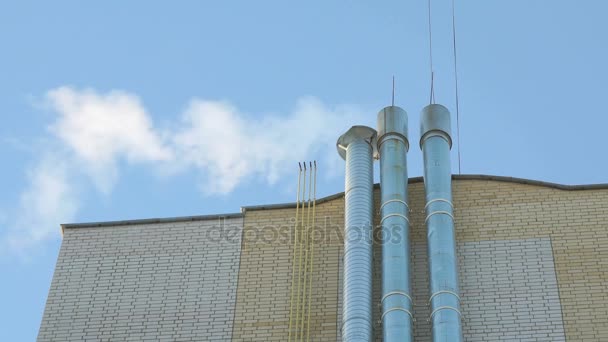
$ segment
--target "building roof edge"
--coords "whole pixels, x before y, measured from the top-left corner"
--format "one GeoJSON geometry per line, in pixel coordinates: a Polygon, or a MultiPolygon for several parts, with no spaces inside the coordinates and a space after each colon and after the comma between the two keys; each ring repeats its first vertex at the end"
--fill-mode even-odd
{"type": "Polygon", "coordinates": [[[102,227],[126,225],[133,225],[150,224],[161,223],[184,222],[228,218],[238,218],[243,217],[243,213],[226,213],[224,214],[203,215],[160,218],[149,218],[145,219],[123,220],[110,221],[94,222],[60,224],[62,232],[66,229],[79,228],[85,228],[102,227]]]}
{"type": "MultiPolygon", "coordinates": [[[[453,180],[483,180],[503,182],[538,186],[552,188],[566,191],[589,190],[608,189],[608,183],[577,185],[567,185],[528,179],[513,177],[476,174],[455,174],[451,176],[453,180]]],[[[244,206],[241,207],[241,212],[272,209],[282,209],[295,208],[296,204],[295,202],[290,202],[288,203],[284,203],[260,205],[244,206]]],[[[317,199],[316,202],[318,204],[339,198],[344,197],[344,192],[341,192],[317,199]]],[[[410,177],[407,183],[411,184],[423,182],[423,177],[410,177]]],[[[375,183],[373,188],[379,188],[379,184],[375,183]]]]}
{"type": "MultiPolygon", "coordinates": [[[[242,218],[247,211],[252,211],[274,209],[287,209],[296,207],[296,202],[289,203],[267,204],[263,205],[241,206],[241,213],[231,213],[208,215],[140,219],[96,222],[72,223],[60,224],[62,233],[65,229],[82,228],[103,227],[125,225],[135,225],[161,223],[183,222],[227,218],[242,218]]],[[[474,174],[456,174],[451,177],[454,181],[462,180],[484,180],[513,183],[545,187],[568,191],[608,189],[608,183],[577,185],[567,185],[528,179],[514,177],[474,174]]],[[[318,204],[344,197],[344,191],[315,200],[318,204]]],[[[409,185],[410,184],[423,182],[423,177],[413,177],[408,180],[409,185]]],[[[376,183],[373,188],[378,188],[380,184],[376,183]]]]}

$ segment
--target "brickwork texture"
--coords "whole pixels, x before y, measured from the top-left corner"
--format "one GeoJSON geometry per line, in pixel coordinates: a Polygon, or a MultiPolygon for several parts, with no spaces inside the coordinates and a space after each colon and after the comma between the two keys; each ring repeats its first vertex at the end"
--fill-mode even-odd
{"type": "Polygon", "coordinates": [[[62,244],[37,341],[228,341],[232,333],[241,240],[242,218],[235,219],[120,226],[65,229],[62,244]]]}
{"type": "MultiPolygon", "coordinates": [[[[484,179],[455,179],[453,189],[461,283],[464,334],[466,341],[608,341],[608,216],[608,189],[563,190],[548,186],[484,179]]],[[[240,341],[285,341],[288,335],[289,298],[291,262],[291,248],[283,241],[243,240],[243,261],[240,273],[234,339],[240,341]]],[[[327,239],[319,242],[320,253],[315,257],[314,293],[315,313],[311,331],[311,341],[340,341],[342,239],[327,239]]],[[[411,215],[412,273],[416,341],[430,341],[429,310],[426,305],[429,299],[426,248],[426,228],[424,224],[424,186],[420,181],[409,185],[411,215]]],[[[295,209],[248,210],[245,214],[245,230],[263,230],[292,225],[295,209]]],[[[327,235],[342,236],[344,199],[340,197],[320,204],[316,217],[323,223],[315,228],[327,235]]],[[[377,243],[374,250],[374,303],[380,300],[380,264],[381,246],[377,243]]],[[[375,305],[375,335],[377,341],[381,341],[380,309],[375,305]]],[[[376,209],[380,205],[376,189],[376,209]]]]}
{"type": "MultiPolygon", "coordinates": [[[[225,223],[239,228],[230,238],[211,239],[205,232],[218,225],[217,220],[66,229],[39,335],[39,341],[76,340],[165,340],[286,341],[288,336],[293,234],[295,207],[285,205],[244,209],[243,218],[226,219],[225,223]]],[[[608,188],[566,190],[546,185],[484,178],[454,179],[453,188],[465,341],[608,341],[608,188]]],[[[314,268],[312,282],[311,341],[340,341],[344,196],[337,195],[319,202],[316,212],[314,268]]],[[[416,341],[430,341],[426,236],[424,221],[424,185],[415,179],[409,186],[413,291],[416,341]]],[[[374,303],[380,300],[380,243],[374,245],[374,303]]],[[[374,306],[376,340],[381,342],[380,310],[374,306]]],[[[376,209],[379,192],[376,188],[376,209]]]]}

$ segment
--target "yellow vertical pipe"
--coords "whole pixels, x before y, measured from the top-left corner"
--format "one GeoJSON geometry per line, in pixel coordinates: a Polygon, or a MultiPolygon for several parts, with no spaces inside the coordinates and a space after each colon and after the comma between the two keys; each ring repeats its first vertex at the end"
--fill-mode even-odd
{"type": "MultiPolygon", "coordinates": [[[[298,326],[300,315],[300,296],[301,290],[302,258],[302,248],[301,243],[299,243],[300,251],[299,249],[298,264],[298,281],[296,299],[296,315],[295,319],[296,329],[296,335],[298,331],[298,326]]],[[[302,207],[304,210],[304,199],[306,195],[306,165],[304,162],[304,177],[303,186],[304,194],[302,197],[302,207]]],[[[300,239],[303,235],[302,229],[300,229],[300,239]]]]}
{"type": "Polygon", "coordinates": [[[297,235],[298,222],[298,218],[300,198],[300,187],[302,172],[302,168],[299,163],[299,168],[297,186],[296,212],[295,216],[294,231],[294,241],[292,259],[292,269],[291,284],[289,320],[288,341],[291,341],[292,332],[293,314],[294,285],[295,278],[296,258],[298,236],[297,235]]]}
{"type": "Polygon", "coordinates": [[[313,195],[312,232],[312,238],[310,241],[310,272],[309,283],[308,306],[307,329],[306,336],[306,341],[310,341],[310,321],[312,288],[312,281],[314,266],[314,242],[315,233],[316,203],[316,197],[317,175],[317,168],[316,161],[314,161],[314,190],[313,195]]]}
{"type": "Polygon", "coordinates": [[[303,340],[305,331],[304,332],[304,328],[306,321],[306,312],[307,278],[309,277],[308,266],[309,237],[310,223],[311,202],[312,186],[312,177],[313,173],[312,166],[312,162],[310,162],[309,167],[309,185],[306,223],[304,231],[303,248],[305,248],[304,253],[304,270],[303,279],[301,313],[301,321],[300,340],[303,340]]]}

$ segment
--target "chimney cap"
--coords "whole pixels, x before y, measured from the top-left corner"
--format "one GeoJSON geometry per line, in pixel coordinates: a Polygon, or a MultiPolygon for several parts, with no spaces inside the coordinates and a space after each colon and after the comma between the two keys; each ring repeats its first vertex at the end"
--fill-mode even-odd
{"type": "Polygon", "coordinates": [[[432,104],[423,108],[420,121],[420,145],[421,149],[425,140],[434,136],[439,136],[444,138],[448,143],[451,150],[452,145],[450,111],[445,107],[438,104],[432,104]]]}
{"type": "Polygon", "coordinates": [[[349,130],[340,136],[336,144],[337,150],[342,159],[346,160],[346,150],[349,144],[357,140],[364,140],[370,144],[374,150],[375,155],[375,149],[377,132],[372,128],[367,126],[357,125],[356,126],[352,126],[349,130]]]}
{"type": "Polygon", "coordinates": [[[407,112],[398,106],[387,106],[378,112],[377,119],[377,125],[378,133],[377,135],[378,145],[381,145],[385,137],[391,135],[396,135],[402,139],[406,146],[406,150],[409,150],[408,131],[408,119],[407,112]]]}

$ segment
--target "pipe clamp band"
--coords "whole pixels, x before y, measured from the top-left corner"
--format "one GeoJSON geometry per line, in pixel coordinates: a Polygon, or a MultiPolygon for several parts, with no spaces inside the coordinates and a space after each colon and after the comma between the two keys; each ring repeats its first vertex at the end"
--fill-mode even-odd
{"type": "Polygon", "coordinates": [[[412,321],[416,321],[415,320],[412,313],[408,310],[404,308],[398,307],[393,307],[395,308],[391,308],[383,312],[382,317],[381,315],[381,320],[382,322],[385,316],[385,315],[393,311],[402,311],[406,313],[411,317],[412,321]]]}
{"type": "Polygon", "coordinates": [[[389,203],[394,202],[398,202],[404,204],[409,210],[409,207],[407,203],[405,201],[397,199],[393,199],[385,202],[381,205],[379,210],[381,211],[384,206],[389,203]]]}
{"type": "Polygon", "coordinates": [[[405,297],[411,302],[409,303],[413,303],[413,301],[410,295],[402,291],[393,291],[389,292],[383,296],[380,303],[383,303],[384,300],[389,297],[393,295],[400,295],[405,297]]]}
{"type": "Polygon", "coordinates": [[[439,137],[445,140],[448,144],[450,150],[452,147],[452,140],[450,134],[442,130],[436,129],[432,129],[434,130],[430,130],[423,134],[420,140],[420,147],[422,148],[427,139],[428,139],[432,137],[439,137]]]}
{"type": "Polygon", "coordinates": [[[436,202],[443,202],[448,203],[453,209],[453,205],[452,202],[446,199],[440,198],[436,198],[438,199],[434,199],[426,203],[425,208],[426,209],[431,203],[436,202]]]}
{"type": "Polygon", "coordinates": [[[453,221],[455,220],[453,214],[447,211],[434,211],[426,216],[425,220],[425,224],[426,224],[430,217],[436,214],[444,214],[450,216],[453,221]]]}
{"type": "Polygon", "coordinates": [[[401,134],[396,132],[389,132],[387,133],[386,133],[378,139],[377,145],[379,150],[381,146],[385,141],[391,140],[394,140],[402,142],[405,146],[407,152],[409,149],[409,143],[407,138],[401,134]]]}
{"type": "Polygon", "coordinates": [[[383,217],[380,222],[380,225],[382,225],[383,221],[388,218],[391,217],[401,217],[405,219],[408,223],[409,224],[410,222],[408,218],[404,215],[395,213],[391,214],[389,214],[383,217]]]}
{"type": "Polygon", "coordinates": [[[434,315],[439,311],[444,310],[451,310],[456,312],[461,318],[462,316],[462,314],[457,308],[449,306],[440,306],[442,307],[438,307],[430,314],[429,319],[430,320],[432,320],[434,315]]]}
{"type": "Polygon", "coordinates": [[[455,296],[460,303],[461,297],[455,292],[447,290],[440,290],[442,291],[438,291],[432,294],[429,299],[429,304],[430,304],[435,296],[443,294],[449,294],[455,296]]]}

